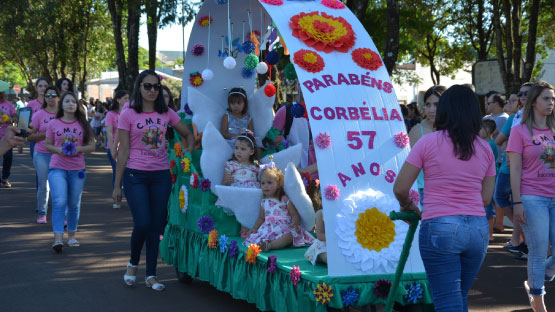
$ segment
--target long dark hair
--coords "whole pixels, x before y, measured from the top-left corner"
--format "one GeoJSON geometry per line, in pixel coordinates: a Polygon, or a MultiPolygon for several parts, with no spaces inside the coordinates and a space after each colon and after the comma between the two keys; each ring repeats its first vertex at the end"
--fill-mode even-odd
{"type": "Polygon", "coordinates": [[[76,100],[76,104],[77,108],[75,114],[77,120],[83,129],[83,145],[87,145],[91,139],[93,131],[89,123],[86,118],[86,115],[84,111],[82,106],[77,100],[77,98],[73,92],[64,92],[59,101],[57,115],[56,113],[56,118],[60,118],[64,116],[63,105],[63,100],[68,96],[72,96],[76,100]]]}
{"type": "Polygon", "coordinates": [[[227,110],[231,112],[229,105],[232,100],[239,99],[243,99],[244,103],[244,105],[243,109],[241,113],[244,115],[248,112],[248,100],[246,92],[243,88],[233,88],[229,91],[228,96],[228,108],[227,110]]]}
{"type": "MultiPolygon", "coordinates": [[[[140,73],[135,82],[133,90],[132,99],[134,103],[131,107],[138,113],[143,113],[143,105],[142,101],[143,101],[140,90],[141,83],[143,82],[144,78],[148,76],[152,76],[156,77],[158,85],[160,83],[160,79],[158,75],[154,71],[150,70],[145,70],[140,73]]],[[[154,110],[160,114],[168,112],[168,108],[165,104],[165,102],[162,95],[161,88],[155,101],[154,110]]]]}
{"type": "Polygon", "coordinates": [[[56,86],[49,85],[45,90],[45,100],[43,104],[42,102],[41,109],[45,109],[47,106],[46,99],[46,95],[49,90],[54,90],[57,96],[59,97],[59,92],[56,86]]]}
{"type": "Polygon", "coordinates": [[[114,95],[114,99],[112,101],[111,105],[109,109],[110,111],[115,110],[119,110],[120,107],[119,100],[120,99],[126,95],[128,95],[128,92],[125,90],[120,90],[117,90],[114,95]]]}
{"type": "MultiPolygon", "coordinates": [[[[254,151],[253,155],[250,156],[249,159],[251,163],[257,164],[259,160],[258,150],[256,146],[256,141],[253,135],[249,132],[242,132],[238,137],[237,135],[236,140],[235,142],[239,141],[247,143],[254,151]]],[[[237,160],[234,153],[233,152],[232,159],[233,160],[237,161],[237,160]]]]}
{"type": "Polygon", "coordinates": [[[442,94],[446,91],[447,88],[444,86],[440,85],[437,85],[430,87],[425,93],[423,98],[424,104],[426,101],[430,96],[435,95],[439,98],[440,98],[442,94]]]}
{"type": "Polygon", "coordinates": [[[55,85],[61,93],[63,91],[61,87],[63,82],[66,81],[68,82],[69,87],[68,92],[74,92],[74,87],[73,83],[69,78],[65,77],[58,79],[55,84],[55,85]]]}
{"type": "Polygon", "coordinates": [[[474,155],[474,141],[479,134],[481,123],[481,112],[476,94],[468,87],[460,85],[454,85],[445,91],[439,99],[434,126],[437,130],[446,130],[454,146],[454,154],[462,160],[468,160],[474,155]]]}
{"type": "MultiPolygon", "coordinates": [[[[171,91],[167,86],[163,85],[161,85],[161,94],[164,90],[165,91],[169,94],[169,98],[168,107],[175,111],[177,111],[176,107],[175,106],[174,99],[171,91]]],[[[163,93],[162,96],[163,98],[163,93]]]]}

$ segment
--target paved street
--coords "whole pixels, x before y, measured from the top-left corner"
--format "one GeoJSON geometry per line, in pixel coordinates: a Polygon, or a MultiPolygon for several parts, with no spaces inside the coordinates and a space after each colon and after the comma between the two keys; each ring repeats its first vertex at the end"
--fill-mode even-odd
{"type": "MultiPolygon", "coordinates": [[[[77,237],[81,243],[81,248],[64,248],[64,254],[54,254],[50,247],[52,237],[50,217],[47,225],[35,225],[35,213],[36,197],[34,189],[34,170],[26,148],[24,154],[20,155],[15,152],[11,179],[13,189],[0,189],[0,293],[0,311],[215,311],[258,311],[254,306],[241,300],[234,300],[229,294],[218,291],[207,283],[196,281],[189,285],[180,284],[176,279],[174,268],[160,262],[158,274],[167,287],[166,291],[158,293],[144,287],[144,255],[141,261],[138,277],[139,284],[132,288],[125,287],[122,278],[129,253],[129,239],[132,223],[129,211],[125,206],[119,210],[111,208],[111,169],[103,149],[87,157],[87,180],[83,196],[79,231],[77,237]]],[[[497,235],[471,293],[470,300],[470,311],[530,311],[522,283],[526,275],[525,262],[513,259],[512,255],[502,249],[502,244],[508,240],[510,233],[497,235]]],[[[548,308],[555,309],[555,282],[547,287],[548,295],[546,303],[548,308]]]]}

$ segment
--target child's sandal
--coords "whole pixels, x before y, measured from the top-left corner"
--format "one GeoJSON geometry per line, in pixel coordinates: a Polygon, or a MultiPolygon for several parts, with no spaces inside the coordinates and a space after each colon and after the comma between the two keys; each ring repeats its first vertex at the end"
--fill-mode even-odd
{"type": "Polygon", "coordinates": [[[269,241],[265,241],[263,242],[262,243],[261,250],[264,252],[266,252],[270,250],[271,250],[271,242],[269,241]]]}

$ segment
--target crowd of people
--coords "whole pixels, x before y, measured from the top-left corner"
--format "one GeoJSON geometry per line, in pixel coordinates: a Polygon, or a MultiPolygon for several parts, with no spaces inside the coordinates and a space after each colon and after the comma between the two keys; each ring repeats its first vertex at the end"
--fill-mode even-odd
{"type": "MultiPolygon", "coordinates": [[[[486,96],[486,117],[482,113],[477,95],[468,85],[434,86],[426,91],[421,107],[415,102],[402,108],[412,149],[395,182],[394,191],[402,211],[415,211],[423,217],[418,242],[437,311],[466,311],[468,293],[483,261],[493,233],[504,231],[503,217],[507,216],[514,223],[513,235],[506,247],[528,261],[528,279],[523,283],[534,311],[547,311],[543,299],[545,292],[544,282],[553,280],[555,275],[554,251],[549,244],[555,240],[555,147],[554,87],[544,82],[524,83],[517,94],[510,94],[507,101],[503,95],[493,92],[486,96]],[[416,181],[421,201],[415,204],[409,197],[409,190],[416,181]]],[[[165,288],[156,276],[159,240],[164,230],[172,182],[169,171],[167,141],[177,133],[186,153],[200,147],[200,135],[193,123],[185,124],[178,114],[170,90],[163,86],[157,73],[146,70],[137,77],[132,95],[121,89],[105,102],[77,101],[71,81],[65,77],[52,86],[44,77],[35,81],[36,98],[26,105],[34,110],[28,138],[37,178],[37,223],[47,223],[48,197],[52,195],[53,250],[60,252],[63,248],[64,225],[68,233],[67,247],[78,247],[80,243],[75,236],[78,225],[81,195],[86,177],[84,154],[103,146],[112,167],[113,208],[120,208],[123,192],[134,220],[130,257],[124,276],[126,285],[135,285],[141,249],[146,245],[146,285],[159,292],[165,288]]],[[[286,148],[292,120],[291,104],[277,109],[273,127],[263,141],[256,138],[246,92],[240,88],[232,88],[228,95],[228,109],[221,121],[220,132],[233,149],[233,156],[225,165],[222,185],[262,189],[263,196],[259,217],[253,228],[243,228],[241,234],[247,243],[258,243],[264,251],[292,246],[310,246],[305,256],[312,263],[326,263],[325,233],[314,149],[311,141],[301,173],[317,214],[315,236],[300,227],[299,213],[283,191],[283,173],[273,165],[257,166],[261,154],[286,148]]],[[[0,93],[0,111],[7,117],[0,126],[0,152],[4,155],[2,186],[7,187],[12,158],[10,149],[23,143],[18,129],[9,126],[15,119],[18,106],[6,101],[4,93],[0,93]]],[[[222,207],[229,215],[234,212],[222,207]]]]}

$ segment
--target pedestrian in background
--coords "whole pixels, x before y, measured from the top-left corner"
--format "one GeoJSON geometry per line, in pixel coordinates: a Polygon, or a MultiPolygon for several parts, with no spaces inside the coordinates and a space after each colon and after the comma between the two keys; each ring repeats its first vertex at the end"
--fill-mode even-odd
{"type": "MultiPolygon", "coordinates": [[[[114,186],[116,171],[116,162],[118,150],[119,141],[117,133],[118,120],[122,109],[124,104],[129,101],[129,95],[127,91],[123,90],[119,90],[115,92],[114,100],[113,100],[106,117],[105,126],[106,124],[107,142],[106,146],[107,150],[107,156],[111,165],[112,169],[112,191],[114,186]]],[[[113,202],[112,208],[116,209],[121,207],[120,202],[113,202]]],[[[121,184],[119,186],[121,189],[121,184]]]]}
{"type": "MultiPolygon", "coordinates": [[[[7,100],[5,92],[0,92],[0,139],[4,136],[8,127],[12,126],[13,120],[16,120],[17,113],[15,109],[13,104],[7,100]]],[[[0,182],[0,187],[5,188],[11,188],[11,184],[8,179],[9,179],[11,173],[11,169],[13,161],[13,150],[9,149],[3,156],[2,169],[2,174],[0,182]]]]}

